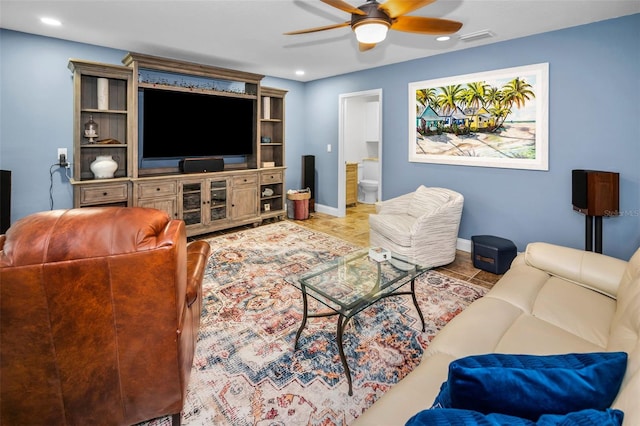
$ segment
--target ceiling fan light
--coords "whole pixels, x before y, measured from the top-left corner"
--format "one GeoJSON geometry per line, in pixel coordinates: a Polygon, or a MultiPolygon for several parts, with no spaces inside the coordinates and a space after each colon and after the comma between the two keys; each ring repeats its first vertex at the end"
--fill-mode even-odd
{"type": "Polygon", "coordinates": [[[375,44],[380,42],[384,40],[386,36],[389,26],[388,24],[379,22],[373,22],[371,23],[364,23],[357,26],[354,29],[358,42],[366,44],[375,44]]]}

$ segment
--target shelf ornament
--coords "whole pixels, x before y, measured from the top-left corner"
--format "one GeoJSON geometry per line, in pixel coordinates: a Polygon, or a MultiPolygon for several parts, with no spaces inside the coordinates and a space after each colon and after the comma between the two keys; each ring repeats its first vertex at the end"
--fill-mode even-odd
{"type": "Polygon", "coordinates": [[[89,120],[84,125],[84,136],[89,139],[89,143],[95,143],[95,138],[99,137],[98,136],[98,125],[93,119],[92,115],[90,115],[89,120]]]}

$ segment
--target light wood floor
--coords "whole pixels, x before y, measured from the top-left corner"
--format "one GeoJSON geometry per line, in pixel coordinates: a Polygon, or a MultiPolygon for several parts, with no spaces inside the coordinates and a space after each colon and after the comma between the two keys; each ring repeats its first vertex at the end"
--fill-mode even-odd
{"type": "MultiPolygon", "coordinates": [[[[365,247],[369,246],[369,231],[368,218],[370,213],[375,213],[375,206],[359,203],[355,206],[347,209],[346,216],[341,218],[318,212],[311,212],[309,219],[303,220],[291,220],[299,225],[343,239],[360,246],[365,247]]],[[[501,276],[490,273],[473,267],[470,253],[458,250],[455,259],[451,264],[436,268],[435,270],[455,278],[473,283],[491,289],[501,276]]],[[[204,238],[248,228],[248,226],[221,231],[194,238],[195,239],[204,238]]]]}
{"type": "MultiPolygon", "coordinates": [[[[312,212],[308,220],[294,220],[296,224],[318,231],[338,237],[363,247],[369,246],[369,232],[368,215],[375,212],[375,207],[371,205],[358,203],[355,207],[347,208],[346,216],[341,218],[317,212],[312,212]]],[[[461,280],[480,285],[487,288],[491,288],[501,276],[490,273],[473,267],[470,253],[458,250],[455,259],[451,264],[436,268],[440,272],[461,280]]]]}

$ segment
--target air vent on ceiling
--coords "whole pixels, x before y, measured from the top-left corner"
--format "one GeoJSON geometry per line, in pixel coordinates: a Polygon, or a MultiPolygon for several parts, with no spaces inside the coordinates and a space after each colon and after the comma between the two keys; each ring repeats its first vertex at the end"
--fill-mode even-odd
{"type": "Polygon", "coordinates": [[[481,30],[472,33],[464,34],[459,37],[462,41],[468,42],[490,37],[493,37],[493,33],[489,30],[481,30]]]}

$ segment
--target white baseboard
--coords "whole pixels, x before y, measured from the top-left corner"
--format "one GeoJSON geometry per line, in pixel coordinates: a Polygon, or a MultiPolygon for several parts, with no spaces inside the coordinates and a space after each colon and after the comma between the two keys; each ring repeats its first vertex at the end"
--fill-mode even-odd
{"type": "Polygon", "coordinates": [[[471,240],[464,239],[458,238],[457,241],[456,248],[459,250],[471,253],[471,240]]]}
{"type": "Polygon", "coordinates": [[[337,208],[331,207],[324,205],[319,204],[315,204],[314,207],[315,207],[315,211],[322,213],[331,215],[336,217],[340,217],[338,215],[338,210],[337,208]]]}

